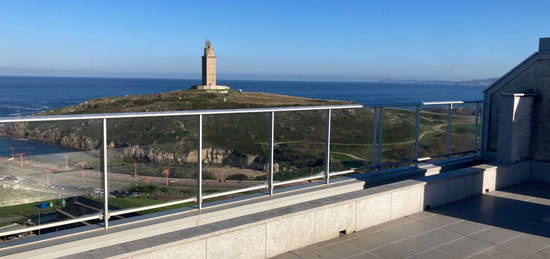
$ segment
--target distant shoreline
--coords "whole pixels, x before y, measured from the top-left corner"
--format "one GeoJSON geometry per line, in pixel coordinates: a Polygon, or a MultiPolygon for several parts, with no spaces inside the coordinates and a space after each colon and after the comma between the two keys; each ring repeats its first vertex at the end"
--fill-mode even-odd
{"type": "Polygon", "coordinates": [[[491,78],[487,79],[474,80],[462,81],[457,81],[435,80],[426,80],[428,81],[420,80],[403,80],[385,79],[377,81],[378,82],[383,83],[406,84],[423,84],[438,85],[445,84],[449,85],[466,86],[489,86],[498,80],[498,78],[491,78]]]}
{"type": "MultiPolygon", "coordinates": [[[[329,83],[381,83],[404,84],[440,84],[472,86],[488,86],[499,78],[480,79],[460,81],[444,80],[411,80],[391,79],[369,80],[322,80],[300,79],[241,79],[223,79],[223,76],[220,82],[235,81],[258,82],[280,82],[284,83],[293,82],[329,83]]],[[[4,75],[0,74],[0,78],[34,78],[57,79],[89,79],[93,80],[95,79],[102,80],[100,79],[117,80],[155,80],[178,81],[193,81],[200,82],[200,77],[143,77],[109,76],[73,76],[67,75],[63,76],[33,75],[4,75]]]]}

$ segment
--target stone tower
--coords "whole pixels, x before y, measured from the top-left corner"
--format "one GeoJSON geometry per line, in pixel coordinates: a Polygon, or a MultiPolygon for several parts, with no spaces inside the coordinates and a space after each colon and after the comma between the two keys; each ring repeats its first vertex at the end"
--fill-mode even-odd
{"type": "Polygon", "coordinates": [[[202,57],[202,85],[209,86],[215,86],[216,84],[216,57],[214,53],[214,50],[209,40],[205,41],[204,53],[202,57]]]}
{"type": "Polygon", "coordinates": [[[208,90],[226,90],[230,88],[227,86],[217,85],[216,80],[216,57],[214,53],[214,49],[210,41],[206,40],[205,42],[204,53],[202,57],[202,85],[196,85],[192,87],[193,89],[208,90]]]}

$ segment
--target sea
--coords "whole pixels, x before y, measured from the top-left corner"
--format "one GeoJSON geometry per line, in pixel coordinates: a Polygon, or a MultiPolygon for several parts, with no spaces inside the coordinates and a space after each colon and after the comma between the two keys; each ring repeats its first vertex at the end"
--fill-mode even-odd
{"type": "MultiPolygon", "coordinates": [[[[158,93],[186,89],[195,84],[200,84],[199,80],[187,79],[153,79],[131,78],[97,78],[53,77],[26,77],[0,76],[0,117],[14,117],[33,114],[42,111],[77,104],[93,98],[158,93]]],[[[307,81],[266,81],[232,80],[218,80],[219,84],[227,85],[236,90],[271,93],[311,98],[352,101],[365,105],[409,104],[431,101],[454,101],[459,100],[468,101],[481,100],[485,86],[464,86],[449,84],[419,84],[397,83],[363,82],[307,81]]],[[[32,147],[36,153],[47,153],[64,151],[58,147],[37,143],[30,143],[26,140],[17,140],[0,138],[0,156],[8,156],[10,147],[23,145],[27,148],[32,147]]]]}
{"type": "MultiPolygon", "coordinates": [[[[143,94],[151,94],[186,89],[195,84],[200,84],[199,80],[183,79],[143,79],[121,78],[79,78],[57,77],[0,77],[0,117],[9,117],[27,115],[46,110],[77,104],[93,98],[143,94]]],[[[466,101],[481,100],[485,86],[464,86],[449,84],[408,84],[402,83],[311,81],[259,81],[237,80],[219,80],[220,84],[227,85],[236,90],[271,93],[312,98],[352,101],[366,105],[415,103],[431,101],[447,101],[462,100],[466,101]]]]}

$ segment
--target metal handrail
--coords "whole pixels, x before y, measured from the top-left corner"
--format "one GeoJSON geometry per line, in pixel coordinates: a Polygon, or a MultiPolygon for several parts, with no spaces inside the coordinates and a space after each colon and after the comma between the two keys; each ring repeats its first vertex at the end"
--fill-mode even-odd
{"type": "Polygon", "coordinates": [[[215,110],[192,110],[176,111],[154,112],[139,112],[117,113],[86,114],[66,115],[55,115],[33,116],[9,117],[0,117],[0,123],[17,122],[53,121],[82,120],[105,119],[143,118],[158,117],[190,116],[197,115],[208,115],[231,114],[254,113],[280,112],[301,111],[327,110],[330,109],[344,109],[361,108],[365,106],[358,104],[350,104],[348,105],[337,105],[315,106],[296,106],[286,107],[264,108],[223,109],[215,110]]]}
{"type": "Polygon", "coordinates": [[[388,164],[381,162],[383,140],[382,136],[383,130],[383,119],[384,107],[409,106],[416,107],[415,132],[415,151],[412,159],[405,159],[393,164],[408,163],[413,163],[417,165],[421,162],[435,158],[475,152],[479,152],[478,129],[480,122],[480,101],[446,101],[444,102],[427,102],[411,104],[365,105],[356,104],[319,106],[303,106],[264,108],[180,111],[156,112],[109,113],[97,114],[60,115],[11,117],[0,118],[0,123],[52,121],[88,120],[101,119],[103,123],[102,155],[103,185],[103,210],[98,214],[45,224],[17,230],[1,232],[0,236],[5,236],[69,224],[99,219],[103,220],[104,228],[108,229],[110,217],[115,216],[193,202],[197,203],[197,209],[201,211],[203,200],[258,190],[267,190],[267,195],[274,195],[274,187],[309,181],[323,179],[325,184],[330,184],[330,177],[359,172],[371,169],[378,170],[388,164]],[[202,150],[203,135],[202,130],[202,124],[203,115],[238,114],[245,114],[248,113],[266,113],[270,114],[269,126],[270,150],[267,183],[234,190],[203,195],[202,185],[202,152],[198,152],[198,158],[197,167],[198,173],[197,196],[191,198],[176,200],[154,205],[112,211],[109,207],[108,161],[107,122],[112,119],[162,117],[187,116],[196,116],[198,120],[198,138],[197,149],[202,150]],[[274,181],[273,177],[275,125],[276,113],[281,112],[295,112],[298,111],[326,111],[325,152],[325,171],[312,176],[284,181],[274,181]],[[332,110],[345,109],[358,109],[361,108],[374,108],[373,133],[373,155],[372,166],[335,172],[330,172],[330,164],[331,122],[332,110]],[[448,105],[447,124],[447,140],[445,146],[445,154],[428,157],[419,157],[419,151],[420,119],[422,107],[432,105],[448,105]],[[466,104],[469,103],[476,104],[475,119],[474,149],[462,152],[450,153],[450,139],[452,119],[452,107],[456,104],[466,104]]]}

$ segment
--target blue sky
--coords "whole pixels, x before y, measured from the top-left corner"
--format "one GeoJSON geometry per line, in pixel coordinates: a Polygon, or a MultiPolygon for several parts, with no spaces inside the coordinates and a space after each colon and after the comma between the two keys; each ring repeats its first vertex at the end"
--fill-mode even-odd
{"type": "Polygon", "coordinates": [[[550,36],[549,1],[420,1],[276,0],[268,1],[252,0],[210,1],[72,0],[0,1],[0,75],[104,76],[143,77],[199,78],[200,58],[205,36],[212,40],[218,59],[219,79],[329,80],[369,81],[383,78],[406,79],[466,80],[501,76],[536,50],[539,37],[550,36]]]}

